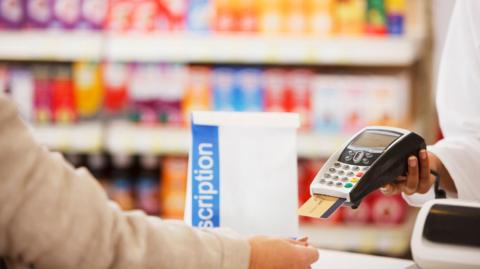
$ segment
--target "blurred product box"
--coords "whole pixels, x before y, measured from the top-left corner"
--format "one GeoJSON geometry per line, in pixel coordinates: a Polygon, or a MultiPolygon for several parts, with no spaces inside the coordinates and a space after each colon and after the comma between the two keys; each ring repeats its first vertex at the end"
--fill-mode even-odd
{"type": "Polygon", "coordinates": [[[188,0],[159,0],[168,19],[169,23],[169,29],[172,31],[180,31],[185,30],[186,26],[185,23],[187,15],[188,4],[188,0]]]}
{"type": "Polygon", "coordinates": [[[3,28],[12,29],[16,29],[21,28],[24,24],[26,19],[25,4],[24,0],[0,0],[0,26],[3,28]]]}
{"type": "Polygon", "coordinates": [[[329,36],[333,34],[335,25],[334,16],[336,0],[307,0],[307,11],[306,15],[307,25],[307,32],[312,35],[317,36],[329,36]]]}
{"type": "Polygon", "coordinates": [[[114,155],[112,160],[113,164],[112,177],[110,189],[107,191],[110,195],[110,198],[120,206],[124,210],[130,210],[135,208],[135,202],[133,194],[134,191],[133,186],[133,177],[132,173],[133,165],[133,160],[131,156],[123,155],[114,155]]]}
{"type": "Polygon", "coordinates": [[[213,1],[205,0],[190,0],[188,6],[186,22],[187,20],[187,29],[191,31],[198,32],[206,32],[211,29],[212,15],[213,15],[212,4],[213,1]]]}
{"type": "Polygon", "coordinates": [[[156,0],[135,0],[130,20],[131,24],[129,28],[130,31],[148,33],[156,30],[157,26],[156,22],[159,12],[159,8],[158,4],[156,0]]]}
{"type": "Polygon", "coordinates": [[[284,107],[287,112],[294,112],[299,114],[301,123],[301,129],[307,129],[311,128],[311,117],[312,113],[311,96],[311,82],[314,74],[311,70],[305,69],[292,69],[287,74],[287,80],[286,87],[284,91],[284,107]]]}
{"type": "Polygon", "coordinates": [[[25,5],[26,23],[27,27],[36,28],[47,28],[52,25],[54,18],[54,13],[53,9],[54,5],[54,0],[25,0],[25,5]]]}
{"type": "Polygon", "coordinates": [[[53,121],[60,124],[64,124],[71,123],[75,121],[77,117],[77,111],[75,106],[74,85],[73,87],[72,71],[70,66],[64,65],[59,65],[53,69],[53,74],[50,80],[52,104],[51,102],[53,121]]]}
{"type": "Polygon", "coordinates": [[[73,29],[79,26],[81,22],[81,18],[82,0],[54,0],[53,3],[53,15],[55,20],[53,23],[55,28],[73,29]]]}
{"type": "Polygon", "coordinates": [[[13,69],[9,73],[9,91],[11,99],[16,103],[19,112],[23,119],[28,121],[33,119],[33,100],[34,78],[31,70],[24,67],[18,67],[13,69]]]}
{"type": "Polygon", "coordinates": [[[366,31],[368,34],[379,35],[384,35],[387,31],[387,26],[386,13],[385,9],[384,0],[367,0],[366,23],[366,31]]]}
{"type": "Polygon", "coordinates": [[[91,118],[98,115],[101,110],[103,102],[103,96],[104,92],[102,80],[101,66],[99,64],[86,62],[76,62],[73,66],[74,88],[75,94],[76,110],[80,118],[91,118]]]}
{"type": "Polygon", "coordinates": [[[262,70],[255,68],[238,68],[235,74],[235,85],[233,90],[231,99],[233,103],[232,105],[235,111],[262,111],[263,107],[262,76],[262,70]]]}
{"type": "Polygon", "coordinates": [[[135,5],[134,1],[128,0],[110,0],[110,4],[108,14],[107,24],[107,28],[111,31],[120,32],[124,32],[128,31],[131,27],[132,23],[132,16],[134,9],[135,5]]]}
{"type": "Polygon", "coordinates": [[[53,120],[52,101],[51,78],[50,69],[46,66],[42,65],[38,65],[33,67],[34,83],[34,99],[33,103],[34,109],[34,117],[36,123],[45,124],[49,123],[53,120]]]}
{"type": "Polygon", "coordinates": [[[408,118],[409,104],[408,100],[410,95],[408,76],[403,74],[399,75],[380,75],[376,76],[352,75],[317,75],[314,81],[313,91],[314,129],[321,132],[334,133],[345,133],[350,134],[357,131],[367,125],[388,125],[395,126],[404,125],[408,118]]]}
{"type": "Polygon", "coordinates": [[[128,96],[128,87],[131,75],[130,64],[108,62],[103,65],[103,88],[105,92],[104,95],[104,106],[105,112],[107,116],[122,114],[125,110],[127,106],[129,97],[128,96]]]}
{"type": "Polygon", "coordinates": [[[365,31],[365,15],[366,5],[365,0],[342,0],[337,2],[335,10],[335,32],[340,35],[355,36],[362,35],[365,31]]]}
{"type": "Polygon", "coordinates": [[[90,29],[99,30],[104,28],[107,21],[109,5],[109,1],[105,0],[82,0],[81,13],[82,22],[85,28],[90,29]]]}
{"type": "Polygon", "coordinates": [[[190,121],[190,112],[193,111],[203,110],[205,111],[211,109],[211,89],[212,85],[211,80],[211,72],[210,68],[201,66],[195,66],[189,68],[189,72],[188,81],[185,89],[185,93],[183,97],[182,105],[182,109],[184,116],[184,121],[187,125],[190,121]]]}
{"type": "Polygon", "coordinates": [[[263,79],[264,95],[264,111],[271,112],[284,112],[287,110],[284,106],[284,90],[286,85],[285,70],[278,68],[269,68],[264,71],[263,79]]]}
{"type": "Polygon", "coordinates": [[[162,167],[161,176],[162,182],[160,204],[162,213],[162,217],[166,218],[183,219],[184,215],[186,188],[187,179],[188,159],[179,157],[166,157],[162,159],[162,167]]]}
{"type": "Polygon", "coordinates": [[[179,65],[163,65],[163,73],[160,75],[162,82],[158,87],[159,99],[157,105],[157,121],[164,124],[179,126],[183,125],[182,100],[185,94],[185,90],[188,77],[188,70],[186,66],[178,64],[179,65]]]}
{"type": "Polygon", "coordinates": [[[156,156],[149,155],[145,155],[140,157],[140,169],[138,177],[136,183],[136,207],[142,210],[146,213],[150,215],[160,215],[159,192],[159,162],[156,156]]]}
{"type": "Polygon", "coordinates": [[[232,98],[235,87],[235,69],[230,67],[217,67],[213,69],[212,85],[213,93],[213,109],[217,111],[232,111],[234,110],[232,98]]]}

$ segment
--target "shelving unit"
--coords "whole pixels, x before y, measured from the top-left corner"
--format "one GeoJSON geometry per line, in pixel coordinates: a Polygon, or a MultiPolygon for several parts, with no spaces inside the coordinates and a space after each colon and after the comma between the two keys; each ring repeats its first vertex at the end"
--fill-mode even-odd
{"type": "MultiPolygon", "coordinates": [[[[114,122],[114,123],[103,125],[99,123],[87,123],[68,125],[36,126],[34,134],[41,143],[54,150],[70,152],[89,153],[102,151],[106,151],[110,153],[137,154],[145,153],[159,155],[183,155],[188,154],[190,140],[190,133],[188,129],[181,127],[163,127],[141,126],[126,122],[114,122]]],[[[323,158],[327,157],[331,154],[348,138],[346,135],[322,134],[311,132],[300,132],[297,140],[298,156],[306,158],[323,158]]]]}
{"type": "Polygon", "coordinates": [[[107,59],[122,61],[152,61],[234,63],[301,64],[347,65],[378,66],[405,66],[414,63],[420,55],[421,37],[390,38],[346,37],[324,38],[250,35],[240,34],[230,35],[160,34],[147,35],[139,34],[110,35],[107,39],[106,54],[107,59]]]}
{"type": "Polygon", "coordinates": [[[147,62],[191,62],[214,63],[249,63],[284,64],[323,65],[378,66],[407,66],[412,64],[421,57],[422,36],[406,37],[345,37],[317,38],[294,36],[269,36],[236,34],[232,35],[217,34],[208,35],[176,33],[154,34],[105,34],[98,32],[76,31],[72,32],[50,31],[1,31],[0,36],[0,59],[13,60],[50,61],[101,60],[147,62]]]}

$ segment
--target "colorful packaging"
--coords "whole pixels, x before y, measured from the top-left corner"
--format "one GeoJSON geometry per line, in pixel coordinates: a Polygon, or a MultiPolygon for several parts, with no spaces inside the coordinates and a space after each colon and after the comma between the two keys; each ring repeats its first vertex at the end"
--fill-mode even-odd
{"type": "Polygon", "coordinates": [[[104,28],[107,20],[109,5],[109,1],[105,0],[82,0],[81,11],[81,16],[83,24],[88,28],[91,29],[99,30],[104,28]]]}
{"type": "Polygon", "coordinates": [[[263,107],[263,97],[261,75],[262,77],[262,72],[260,69],[252,68],[243,68],[237,70],[236,75],[235,87],[232,95],[233,107],[235,111],[262,111],[263,107]]]}
{"type": "Polygon", "coordinates": [[[213,19],[213,29],[218,32],[230,32],[235,31],[236,20],[236,16],[234,6],[234,1],[224,0],[213,0],[214,4],[214,13],[215,15],[213,19]]]}
{"type": "Polygon", "coordinates": [[[259,25],[260,32],[267,33],[280,33],[282,30],[283,21],[285,20],[285,9],[282,8],[282,0],[261,0],[260,6],[259,25]]]}
{"type": "Polygon", "coordinates": [[[137,208],[142,209],[146,213],[150,215],[159,215],[160,211],[159,198],[159,194],[158,161],[155,156],[141,156],[140,161],[140,172],[139,177],[136,183],[137,208]]]}
{"type": "Polygon", "coordinates": [[[162,83],[158,85],[158,100],[156,106],[157,120],[162,123],[167,123],[170,125],[175,125],[179,126],[183,125],[182,100],[187,82],[188,70],[184,65],[177,64],[179,65],[165,65],[161,77],[162,83]]]}
{"type": "Polygon", "coordinates": [[[188,30],[194,31],[205,32],[209,31],[211,22],[212,12],[212,1],[208,0],[190,0],[188,6],[187,16],[187,20],[188,30]]]}
{"type": "Polygon", "coordinates": [[[285,1],[284,6],[285,4],[283,15],[283,23],[282,27],[284,32],[292,34],[304,34],[308,31],[307,24],[307,0],[297,0],[295,1],[285,1]]]}
{"type": "Polygon", "coordinates": [[[299,113],[300,117],[301,124],[301,128],[305,129],[311,127],[311,118],[312,114],[311,99],[311,81],[313,77],[313,72],[309,70],[303,69],[294,69],[289,72],[287,76],[287,86],[285,91],[284,102],[284,108],[289,112],[294,112],[299,113]]]}
{"type": "Polygon", "coordinates": [[[259,1],[253,0],[243,0],[238,2],[239,8],[237,17],[238,25],[237,30],[241,32],[253,33],[258,31],[260,22],[259,21],[259,16],[260,8],[259,1]]]}
{"type": "Polygon", "coordinates": [[[335,21],[336,32],[341,35],[354,35],[352,36],[360,35],[364,33],[365,23],[365,0],[343,0],[337,1],[336,8],[336,23],[335,21]]]}
{"type": "Polygon", "coordinates": [[[369,34],[378,35],[382,35],[386,34],[387,30],[386,13],[385,11],[384,0],[367,0],[366,28],[366,32],[369,34]]]}
{"type": "Polygon", "coordinates": [[[113,158],[112,185],[110,191],[111,199],[117,203],[123,210],[130,210],[134,208],[135,204],[133,196],[132,178],[131,171],[133,163],[133,159],[129,156],[123,155],[114,155],[113,158]]]}
{"type": "Polygon", "coordinates": [[[109,30],[117,32],[124,32],[128,31],[131,27],[132,21],[131,17],[134,9],[134,1],[128,0],[110,0],[110,5],[108,13],[108,19],[107,24],[109,30]]]}
{"type": "Polygon", "coordinates": [[[183,219],[184,215],[185,202],[186,190],[188,162],[187,158],[173,157],[167,157],[162,160],[162,168],[161,177],[162,183],[160,204],[163,218],[183,219]]]}
{"type": "Polygon", "coordinates": [[[23,0],[0,0],[0,22],[5,28],[10,29],[14,29],[22,27],[24,23],[26,18],[26,14],[24,4],[25,4],[23,0]]]}
{"type": "Polygon", "coordinates": [[[69,66],[62,65],[54,68],[54,74],[51,81],[52,97],[52,106],[53,118],[56,123],[72,123],[76,118],[75,100],[71,70],[69,66]]]}
{"type": "Polygon", "coordinates": [[[130,80],[131,74],[131,70],[128,64],[108,62],[103,65],[103,82],[105,94],[104,95],[104,104],[105,112],[109,115],[113,115],[120,114],[126,109],[128,100],[128,85],[130,80]]]}
{"type": "Polygon", "coordinates": [[[210,79],[211,75],[210,69],[207,67],[202,67],[199,66],[195,67],[190,67],[189,72],[189,76],[188,83],[183,100],[182,106],[182,110],[184,115],[184,121],[188,124],[190,121],[190,116],[191,111],[206,110],[210,110],[211,106],[211,102],[210,98],[211,94],[211,83],[210,79]]]}
{"type": "Polygon", "coordinates": [[[96,115],[100,111],[103,100],[103,89],[100,65],[95,63],[81,62],[76,62],[73,67],[74,77],[74,88],[75,94],[76,110],[79,116],[85,118],[90,118],[96,115]]]}
{"type": "Polygon", "coordinates": [[[49,123],[53,120],[52,105],[52,100],[51,77],[50,70],[47,66],[43,65],[33,66],[34,84],[34,106],[35,122],[43,124],[49,123]]]}
{"type": "Polygon", "coordinates": [[[34,79],[31,70],[24,68],[15,68],[9,72],[10,77],[9,79],[10,89],[10,93],[11,99],[15,102],[20,113],[23,118],[28,121],[32,119],[33,115],[33,111],[34,79]]]}
{"type": "Polygon", "coordinates": [[[232,97],[235,86],[235,72],[234,68],[226,67],[218,67],[213,70],[212,88],[213,92],[213,109],[217,111],[233,111],[234,109],[232,97]]]}
{"type": "Polygon", "coordinates": [[[81,0],[55,0],[53,4],[53,12],[55,20],[56,25],[61,28],[72,29],[76,27],[80,24],[81,20],[81,0]]]}
{"type": "Polygon", "coordinates": [[[307,30],[311,35],[316,36],[329,36],[333,34],[335,25],[334,13],[336,6],[335,7],[336,1],[334,0],[307,0],[307,30]]]}
{"type": "Polygon", "coordinates": [[[146,64],[135,64],[132,69],[132,76],[129,84],[130,104],[130,117],[132,121],[148,124],[154,124],[157,120],[157,103],[161,94],[158,90],[163,81],[162,77],[164,70],[163,66],[160,64],[144,63],[146,64]]]}
{"type": "Polygon", "coordinates": [[[187,6],[187,0],[159,0],[167,15],[169,19],[170,30],[177,31],[184,30],[186,26],[187,6]]]}
{"type": "Polygon", "coordinates": [[[266,69],[264,72],[263,89],[264,87],[264,110],[268,112],[285,112],[286,110],[284,106],[284,91],[286,86],[285,75],[285,71],[282,69],[266,69]]]}
{"type": "Polygon", "coordinates": [[[342,99],[341,79],[339,77],[331,75],[317,75],[314,77],[313,88],[313,122],[315,130],[324,133],[340,133],[342,124],[343,124],[344,110],[339,108],[339,104],[343,104],[342,99]]]}
{"type": "Polygon", "coordinates": [[[46,28],[50,26],[54,18],[53,7],[53,0],[26,0],[25,6],[26,8],[26,12],[27,22],[28,26],[36,28],[46,28]]]}
{"type": "Polygon", "coordinates": [[[406,4],[406,0],[387,0],[386,3],[387,15],[387,19],[388,33],[391,35],[402,35],[405,30],[405,22],[406,4]]]}
{"type": "Polygon", "coordinates": [[[158,12],[158,6],[157,1],[153,0],[136,0],[131,17],[131,30],[137,32],[151,32],[156,30],[156,19],[158,12]]]}

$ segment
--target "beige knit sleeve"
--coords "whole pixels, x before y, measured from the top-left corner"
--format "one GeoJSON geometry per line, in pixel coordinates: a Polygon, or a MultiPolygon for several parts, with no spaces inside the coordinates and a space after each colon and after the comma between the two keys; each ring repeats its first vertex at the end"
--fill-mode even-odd
{"type": "Polygon", "coordinates": [[[147,216],[140,212],[123,212],[117,208],[109,205],[107,197],[95,179],[84,169],[75,170],[63,160],[61,156],[49,152],[35,142],[28,129],[18,117],[15,107],[4,97],[0,97],[0,255],[19,264],[32,265],[37,269],[48,268],[76,269],[117,268],[121,269],[164,268],[172,269],[181,268],[210,269],[221,268],[244,269],[248,268],[250,249],[246,240],[229,231],[223,230],[199,230],[193,229],[180,222],[166,221],[147,216]]]}

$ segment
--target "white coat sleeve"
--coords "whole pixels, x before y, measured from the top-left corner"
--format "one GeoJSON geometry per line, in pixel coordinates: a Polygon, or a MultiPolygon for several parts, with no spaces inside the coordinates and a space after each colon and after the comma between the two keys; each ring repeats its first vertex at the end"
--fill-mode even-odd
{"type": "MultiPolygon", "coordinates": [[[[480,170],[480,1],[470,0],[458,0],[452,15],[441,63],[439,77],[436,102],[441,129],[445,138],[428,148],[440,159],[453,178],[458,194],[446,194],[450,196],[458,196],[459,199],[480,201],[480,178],[478,174],[480,170]]],[[[409,203],[418,205],[419,199],[426,200],[432,197],[432,191],[424,195],[404,196],[409,203]]]]}

